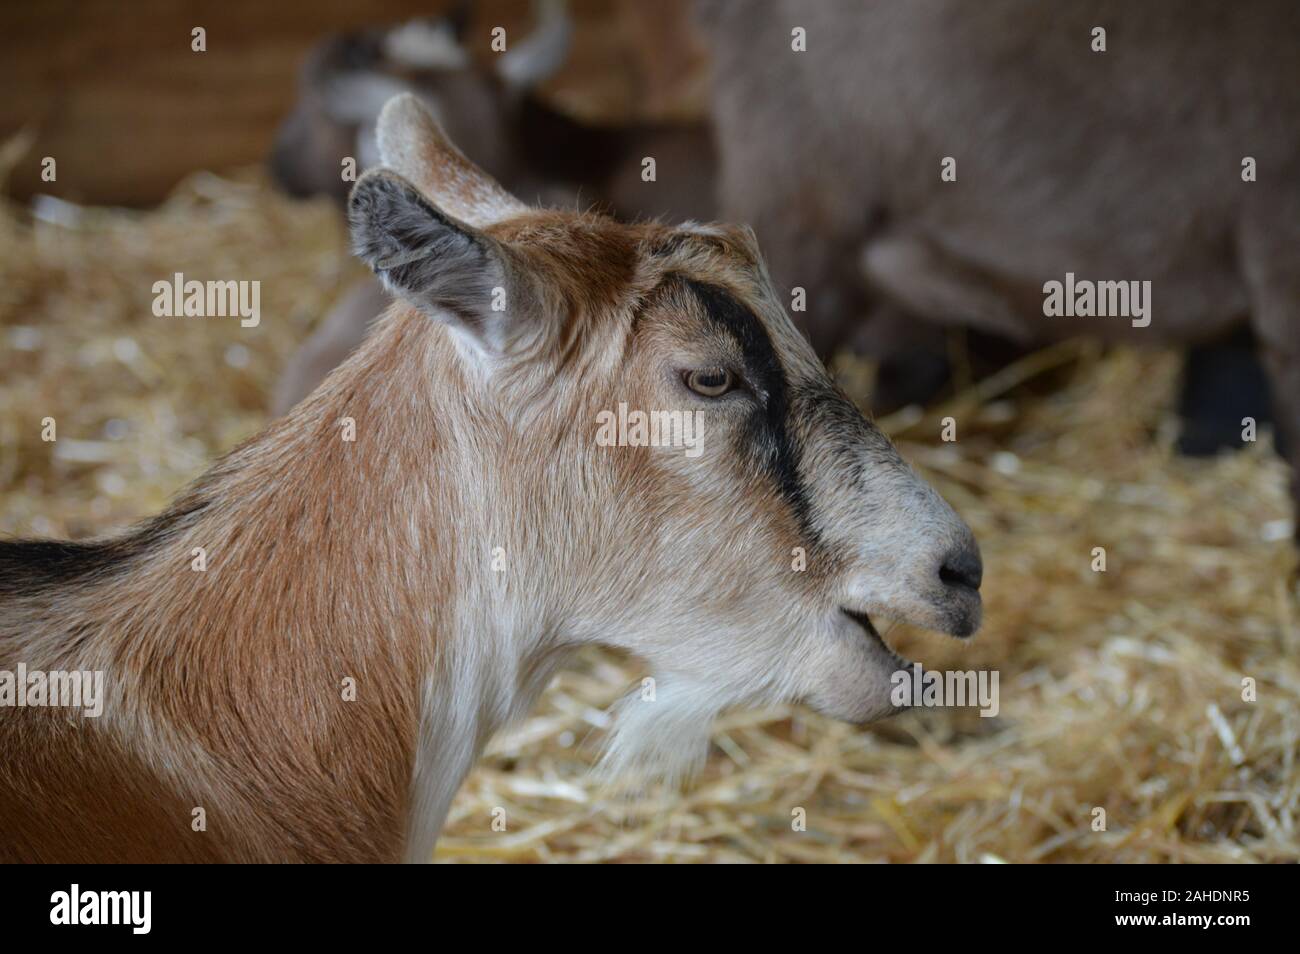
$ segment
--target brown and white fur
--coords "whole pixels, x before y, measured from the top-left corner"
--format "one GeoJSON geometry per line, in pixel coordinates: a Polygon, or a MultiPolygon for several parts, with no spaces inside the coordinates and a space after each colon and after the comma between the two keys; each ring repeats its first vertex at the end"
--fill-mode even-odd
{"type": "Polygon", "coordinates": [[[970,530],[841,394],[781,308],[749,231],[722,226],[621,225],[605,217],[528,209],[467,162],[410,95],[387,105],[378,128],[384,166],[359,180],[349,205],[356,247],[398,298],[363,347],[292,413],[221,460],[161,515],[122,537],[91,543],[0,543],[0,668],[104,669],[107,688],[102,718],[84,719],[76,709],[0,708],[0,861],[428,861],[451,799],[492,732],[524,714],[573,650],[597,642],[635,653],[658,680],[657,700],[623,705],[610,753],[613,765],[677,772],[701,757],[711,717],[726,706],[797,699],[837,718],[863,723],[891,713],[890,676],[904,664],[875,634],[868,613],[966,637],[979,625],[981,560],[970,530]],[[595,440],[597,412],[618,405],[702,411],[703,451],[694,459],[671,447],[602,447],[595,440]],[[693,369],[727,369],[737,386],[707,398],[683,384],[693,369]],[[206,572],[191,569],[196,547],[207,551],[206,572]],[[493,289],[505,289],[507,309],[492,311],[493,289]],[[796,547],[807,551],[807,570],[792,570],[796,547]],[[193,830],[194,809],[205,809],[206,831],[193,830]],[[355,679],[355,702],[340,688],[355,679]]]}

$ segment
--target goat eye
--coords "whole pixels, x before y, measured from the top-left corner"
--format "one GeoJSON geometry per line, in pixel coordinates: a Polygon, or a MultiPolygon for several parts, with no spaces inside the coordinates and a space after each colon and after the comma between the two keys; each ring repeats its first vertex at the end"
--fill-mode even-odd
{"type": "Polygon", "coordinates": [[[735,383],[732,373],[724,368],[693,369],[684,375],[685,384],[689,389],[702,396],[711,398],[720,396],[731,390],[735,383]]]}

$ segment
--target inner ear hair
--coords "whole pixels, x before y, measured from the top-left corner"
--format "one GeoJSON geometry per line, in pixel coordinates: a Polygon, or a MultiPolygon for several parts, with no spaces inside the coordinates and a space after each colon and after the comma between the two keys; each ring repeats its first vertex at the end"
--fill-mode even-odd
{"type": "MultiPolygon", "coordinates": [[[[363,176],[354,187],[349,202],[349,217],[354,253],[376,273],[392,293],[441,320],[448,311],[472,328],[484,324],[492,314],[493,289],[505,287],[506,273],[498,244],[477,230],[449,216],[430,203],[411,183],[389,170],[376,170],[363,176]]],[[[496,312],[496,319],[503,320],[506,313],[496,312]]]]}

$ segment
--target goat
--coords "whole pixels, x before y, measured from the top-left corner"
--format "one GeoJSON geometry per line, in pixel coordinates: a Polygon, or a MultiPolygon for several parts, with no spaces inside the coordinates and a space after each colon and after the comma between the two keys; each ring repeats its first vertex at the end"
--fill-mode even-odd
{"type": "Polygon", "coordinates": [[[348,203],[354,247],[396,298],[365,343],[305,401],[212,467],[159,516],[123,536],[98,542],[0,542],[0,669],[104,672],[103,716],[91,720],[58,708],[0,708],[0,861],[427,861],[452,798],[491,733],[524,713],[572,651],[595,642],[644,658],[658,685],[653,701],[629,700],[618,713],[608,764],[675,776],[702,757],[712,716],[727,706],[798,699],[835,718],[864,723],[892,713],[891,675],[907,665],[881,639],[872,621],[883,616],[966,638],[980,625],[982,563],[972,532],[836,387],[777,299],[750,231],[730,226],[623,224],[596,214],[528,208],[465,158],[409,94],[387,104],[376,125],[382,166],[360,178],[348,203]],[[598,439],[601,415],[619,406],[692,412],[704,426],[696,455],[665,445],[608,446],[598,439]]]}
{"type": "Polygon", "coordinates": [[[720,152],[720,210],[724,218],[751,223],[771,260],[778,287],[807,289],[807,326],[822,354],[849,343],[882,358],[912,347],[934,353],[936,327],[969,325],[1032,347],[1077,334],[1130,342],[1184,345],[1211,341],[1249,320],[1271,380],[1279,444],[1300,445],[1300,11],[1287,0],[1259,0],[1227,7],[1209,0],[1046,5],[1027,0],[877,2],[810,5],[770,0],[758,5],[707,4],[700,15],[714,56],[713,115],[720,152]],[[1156,313],[1146,328],[1126,320],[1046,317],[1047,287],[1070,274],[1090,280],[1150,280],[1156,313]],[[803,29],[807,53],[791,49],[794,30],[803,29]]]}
{"type": "Polygon", "coordinates": [[[625,220],[660,217],[676,221],[713,215],[713,152],[710,127],[702,122],[638,122],[617,125],[576,120],[536,94],[536,88],[557,73],[569,55],[573,26],[562,3],[541,4],[542,18],[534,32],[494,58],[492,69],[476,64],[465,44],[464,10],[453,16],[423,19],[329,36],[310,52],[300,73],[297,102],[278,130],[269,161],[274,180],[288,193],[300,197],[323,195],[345,202],[350,184],[341,177],[341,159],[352,156],[363,170],[376,162],[375,122],[382,106],[390,97],[407,91],[418,96],[468,157],[510,190],[557,206],[581,202],[625,220]],[[665,173],[651,183],[640,178],[643,158],[654,157],[665,173]]]}

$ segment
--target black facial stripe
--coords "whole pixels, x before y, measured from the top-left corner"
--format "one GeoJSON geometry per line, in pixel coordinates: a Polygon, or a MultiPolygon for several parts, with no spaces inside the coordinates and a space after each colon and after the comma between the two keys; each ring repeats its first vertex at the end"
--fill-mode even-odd
{"type": "Polygon", "coordinates": [[[682,277],[684,284],[700,301],[709,320],[735,339],[740,349],[748,376],[765,395],[765,405],[752,419],[749,445],[755,449],[761,466],[771,475],[782,497],[788,502],[805,533],[811,538],[815,537],[810,521],[809,499],[799,473],[799,449],[791,437],[788,425],[791,410],[790,387],[770,337],[759,319],[724,288],[682,277]]]}

